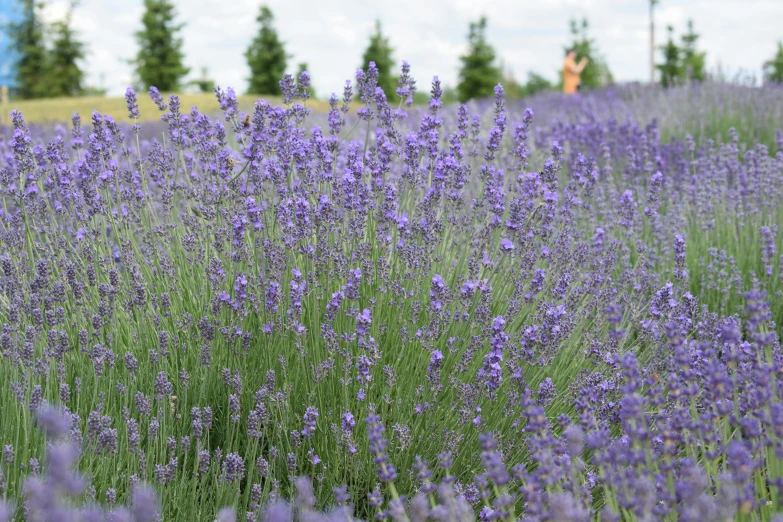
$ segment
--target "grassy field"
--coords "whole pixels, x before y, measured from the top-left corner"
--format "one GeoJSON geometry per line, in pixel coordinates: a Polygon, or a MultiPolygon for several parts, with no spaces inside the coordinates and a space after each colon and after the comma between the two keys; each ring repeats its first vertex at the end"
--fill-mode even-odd
{"type": "MultiPolygon", "coordinates": [[[[84,117],[96,110],[102,114],[108,114],[120,122],[128,116],[124,97],[100,97],[56,98],[37,100],[14,100],[9,103],[0,105],[0,124],[10,124],[9,113],[15,109],[22,111],[28,123],[50,123],[70,121],[71,116],[75,111],[84,117]]],[[[214,113],[220,109],[213,93],[200,93],[198,94],[179,94],[183,112],[195,105],[203,113],[214,113]]],[[[145,93],[137,93],[142,120],[158,120],[160,111],[145,93]]],[[[275,104],[282,104],[281,98],[276,96],[238,95],[241,110],[250,111],[255,101],[261,98],[275,104]]],[[[308,106],[317,110],[328,109],[328,103],[317,100],[308,100],[308,106]]]]}

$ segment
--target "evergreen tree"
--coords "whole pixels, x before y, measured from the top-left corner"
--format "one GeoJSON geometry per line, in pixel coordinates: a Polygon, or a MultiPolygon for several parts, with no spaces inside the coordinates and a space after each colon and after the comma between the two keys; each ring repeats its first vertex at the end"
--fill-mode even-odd
{"type": "Polygon", "coordinates": [[[778,48],[775,56],[764,64],[764,69],[766,80],[776,84],[783,84],[783,42],[778,42],[778,48]]]}
{"type": "Polygon", "coordinates": [[[49,96],[79,96],[84,94],[84,73],[79,64],[85,57],[85,45],[77,39],[76,34],[71,26],[72,13],[76,3],[72,2],[65,19],[54,23],[53,27],[54,39],[50,56],[49,79],[49,96]]]}
{"type": "Polygon", "coordinates": [[[670,24],[667,28],[668,34],[668,40],[666,44],[661,47],[663,55],[663,63],[656,65],[661,75],[660,81],[662,86],[666,88],[679,84],[682,76],[681,59],[682,51],[674,41],[673,28],[670,24]]]}
{"type": "Polygon", "coordinates": [[[582,19],[581,24],[572,19],[570,23],[570,30],[573,40],[573,42],[570,48],[574,49],[577,55],[576,59],[577,63],[586,57],[589,60],[587,65],[580,75],[581,85],[582,88],[596,88],[604,86],[612,82],[612,77],[605,60],[598,50],[594,39],[590,38],[588,34],[589,25],[587,19],[582,19]]]}
{"type": "Polygon", "coordinates": [[[375,32],[371,35],[369,44],[364,53],[362,59],[362,69],[366,70],[370,62],[374,62],[378,71],[378,86],[382,88],[388,100],[393,100],[397,98],[396,92],[398,80],[395,70],[395,63],[392,56],[393,50],[388,39],[382,33],[380,21],[376,21],[375,32]]]}
{"type": "Polygon", "coordinates": [[[487,41],[485,36],[487,24],[487,18],[482,16],[478,22],[472,22],[469,27],[468,42],[469,48],[467,54],[460,57],[462,65],[459,75],[459,83],[457,87],[458,98],[463,103],[474,98],[493,96],[494,88],[500,81],[501,77],[499,69],[495,64],[495,50],[487,41]]]}
{"type": "Polygon", "coordinates": [[[260,9],[257,21],[260,25],[259,31],[246,51],[245,55],[251,74],[249,80],[248,94],[280,94],[279,81],[283,78],[287,65],[288,56],[273,24],[274,18],[270,9],[264,5],[260,9]]]}
{"type": "Polygon", "coordinates": [[[176,15],[174,6],[170,0],[144,0],[145,11],[142,17],[142,29],[135,34],[140,49],[135,60],[136,72],[144,89],[154,86],[165,93],[178,90],[182,80],[188,73],[190,69],[183,65],[182,39],[177,36],[185,24],[177,24],[173,21],[176,15]]]}
{"type": "Polygon", "coordinates": [[[18,60],[16,64],[16,90],[19,97],[25,99],[42,98],[49,95],[47,60],[47,54],[44,41],[44,26],[41,20],[40,13],[41,4],[36,3],[35,0],[21,0],[22,15],[18,22],[9,24],[7,28],[7,33],[18,55],[18,60]]]}
{"type": "Polygon", "coordinates": [[[687,25],[688,29],[687,33],[681,37],[682,41],[682,57],[681,72],[683,80],[702,81],[705,79],[705,72],[706,52],[699,52],[696,48],[696,43],[699,37],[694,31],[694,27],[693,20],[689,20],[687,25]]]}

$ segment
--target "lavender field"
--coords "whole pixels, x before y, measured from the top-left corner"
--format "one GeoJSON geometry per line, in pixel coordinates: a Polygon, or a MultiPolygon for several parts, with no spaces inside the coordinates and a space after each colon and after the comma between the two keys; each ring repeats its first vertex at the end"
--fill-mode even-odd
{"type": "Polygon", "coordinates": [[[71,125],[30,126],[14,111],[12,127],[0,128],[2,219],[0,250],[0,520],[58,521],[516,520],[537,521],[626,520],[781,521],[783,478],[783,137],[783,90],[714,83],[670,89],[620,87],[569,98],[552,94],[507,104],[500,85],[493,100],[444,107],[437,78],[432,81],[429,107],[410,105],[416,83],[404,65],[396,100],[386,100],[372,66],[331,100],[331,112],[309,112],[309,75],[282,80],[284,107],[260,101],[245,115],[231,89],[215,91],[224,114],[203,114],[151,89],[163,121],[140,124],[136,94],[129,89],[127,123],[94,112],[89,123],[75,114],[71,125]]]}

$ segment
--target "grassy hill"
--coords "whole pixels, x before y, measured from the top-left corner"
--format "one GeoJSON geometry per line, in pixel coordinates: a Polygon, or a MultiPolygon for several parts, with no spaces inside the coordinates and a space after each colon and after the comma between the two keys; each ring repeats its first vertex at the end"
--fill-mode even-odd
{"type": "MultiPolygon", "coordinates": [[[[15,109],[20,110],[28,123],[69,122],[73,112],[79,113],[83,119],[88,119],[93,110],[112,116],[118,121],[127,121],[127,109],[124,97],[79,97],[77,98],[55,98],[36,100],[13,100],[9,103],[0,105],[0,124],[10,124],[9,113],[15,109]]],[[[198,94],[181,94],[180,98],[183,112],[188,112],[193,105],[197,106],[200,112],[214,113],[220,110],[215,96],[210,93],[198,94]]],[[[157,120],[160,116],[160,111],[145,93],[137,93],[142,120],[157,120]]],[[[253,105],[260,97],[274,104],[282,104],[282,99],[277,96],[259,96],[243,95],[238,97],[240,109],[246,112],[252,111],[253,105]]],[[[308,107],[317,110],[328,110],[328,103],[317,100],[307,100],[308,107]]]]}

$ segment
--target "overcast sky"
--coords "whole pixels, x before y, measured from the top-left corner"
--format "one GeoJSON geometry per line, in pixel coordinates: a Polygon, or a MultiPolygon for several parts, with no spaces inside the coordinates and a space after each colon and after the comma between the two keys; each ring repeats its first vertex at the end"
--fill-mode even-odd
{"type": "MultiPolygon", "coordinates": [[[[553,80],[561,62],[563,46],[569,42],[568,18],[587,16],[598,45],[617,81],[648,80],[648,0],[398,0],[391,2],[352,0],[272,0],[268,2],[276,18],[276,27],[292,57],[289,67],[293,73],[298,62],[308,62],[315,89],[322,95],[341,90],[345,80],[352,77],[378,18],[392,44],[396,61],[407,59],[419,84],[423,89],[436,74],[446,86],[456,84],[460,56],[465,50],[468,24],[483,14],[489,18],[488,38],[505,65],[521,81],[533,70],[553,80]]],[[[760,75],[761,64],[774,54],[777,40],[783,39],[783,0],[662,0],[656,10],[657,43],[663,43],[666,25],[672,24],[679,35],[684,30],[688,19],[693,17],[702,48],[708,51],[708,68],[715,69],[720,63],[726,71],[742,70],[760,75]]],[[[255,19],[261,0],[175,0],[179,20],[187,25],[183,31],[185,60],[195,78],[205,66],[217,84],[245,91],[248,71],[243,55],[257,28],[255,19]]],[[[120,95],[131,81],[131,70],[126,61],[134,56],[137,47],[132,33],[140,27],[143,0],[82,0],[75,14],[74,25],[89,47],[88,84],[107,88],[110,95],[120,95]]],[[[45,15],[50,21],[64,14],[69,0],[48,0],[45,15]]]]}

